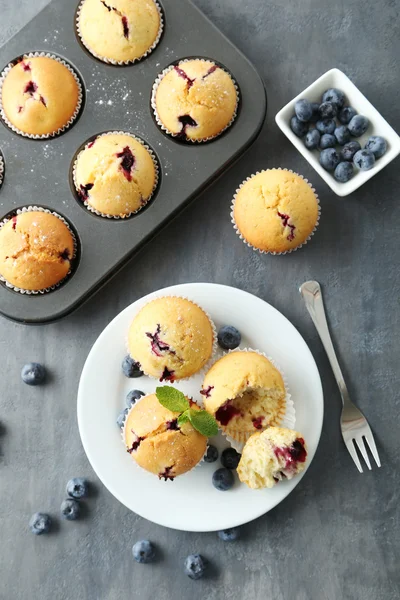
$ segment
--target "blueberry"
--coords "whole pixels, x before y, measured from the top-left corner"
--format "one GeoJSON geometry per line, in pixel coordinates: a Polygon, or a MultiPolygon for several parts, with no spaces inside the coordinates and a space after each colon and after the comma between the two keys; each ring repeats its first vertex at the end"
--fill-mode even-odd
{"type": "Polygon", "coordinates": [[[340,162],[337,166],[334,172],[334,177],[338,182],[345,183],[351,179],[353,175],[353,166],[351,162],[340,162]]]}
{"type": "Polygon", "coordinates": [[[375,157],[372,151],[366,149],[362,149],[357,152],[354,156],[353,161],[354,163],[359,169],[364,171],[369,170],[374,166],[375,162],[375,157]]]}
{"type": "Polygon", "coordinates": [[[327,90],[323,93],[322,99],[323,103],[328,102],[330,102],[336,104],[338,108],[342,108],[344,104],[345,100],[345,96],[343,92],[340,90],[336,88],[331,88],[327,90]]]}
{"type": "Polygon", "coordinates": [[[320,141],[319,148],[322,150],[328,148],[334,148],[337,142],[335,136],[331,134],[325,134],[321,136],[320,141]]]}
{"type": "Polygon", "coordinates": [[[311,124],[312,123],[316,123],[316,121],[318,121],[320,117],[319,112],[319,103],[317,102],[313,102],[311,103],[312,111],[312,115],[310,119],[311,124]]]}
{"type": "Polygon", "coordinates": [[[211,445],[208,445],[206,453],[204,457],[204,461],[208,463],[212,463],[216,461],[218,458],[219,454],[218,450],[215,446],[211,445]]]}
{"type": "Polygon", "coordinates": [[[231,350],[236,348],[240,345],[241,341],[241,335],[239,331],[234,327],[230,325],[220,327],[218,334],[218,343],[220,347],[227,350],[231,350]]]}
{"type": "Polygon", "coordinates": [[[344,107],[340,110],[338,115],[338,119],[342,124],[347,125],[351,120],[357,113],[354,108],[350,107],[351,106],[348,106],[344,107]]]}
{"type": "Polygon", "coordinates": [[[225,468],[230,469],[236,469],[239,463],[241,456],[234,448],[226,448],[221,455],[221,463],[225,468]]]}
{"type": "Polygon", "coordinates": [[[129,408],[135,404],[137,400],[138,400],[143,396],[146,394],[142,391],[135,389],[129,392],[126,397],[126,403],[128,407],[129,408]]]}
{"type": "Polygon", "coordinates": [[[41,535],[49,532],[51,527],[51,522],[52,524],[51,518],[48,514],[42,513],[35,513],[31,518],[29,522],[29,526],[32,532],[36,535],[41,535]]]}
{"type": "Polygon", "coordinates": [[[150,541],[146,540],[140,540],[133,545],[132,550],[133,557],[135,561],[142,564],[149,563],[153,561],[155,557],[155,547],[150,541]]]}
{"type": "Polygon", "coordinates": [[[61,505],[61,513],[63,518],[67,520],[75,520],[79,518],[80,514],[80,505],[78,501],[72,498],[66,498],[61,505]]]}
{"type": "Polygon", "coordinates": [[[344,145],[349,142],[350,142],[351,137],[350,132],[347,126],[346,125],[343,125],[339,126],[335,129],[334,134],[339,145],[344,145]]]}
{"type": "Polygon", "coordinates": [[[321,138],[319,131],[316,129],[311,129],[313,130],[308,131],[305,137],[304,142],[305,145],[307,149],[312,150],[317,149],[320,141],[320,136],[321,138]]]}
{"type": "Polygon", "coordinates": [[[215,471],[212,478],[212,482],[215,488],[221,491],[227,491],[233,486],[234,482],[234,476],[231,470],[224,468],[220,468],[215,471]]]}
{"type": "Polygon", "coordinates": [[[88,482],[86,479],[78,477],[79,478],[74,478],[68,481],[66,488],[66,493],[71,497],[75,499],[85,498],[88,494],[88,482]]]}
{"type": "Polygon", "coordinates": [[[295,134],[296,135],[301,138],[304,137],[307,132],[309,128],[309,124],[300,121],[296,116],[291,117],[290,125],[291,129],[295,134]]]}
{"type": "Polygon", "coordinates": [[[240,536],[240,529],[235,527],[229,529],[218,531],[218,537],[223,541],[229,542],[236,541],[240,536]]]}
{"type": "Polygon", "coordinates": [[[29,363],[24,366],[21,371],[21,377],[24,382],[25,383],[32,386],[41,385],[39,384],[43,383],[46,377],[46,372],[45,367],[38,363],[29,363]]]}
{"type": "Polygon", "coordinates": [[[338,109],[337,105],[332,102],[323,102],[319,107],[319,111],[321,119],[329,119],[334,118],[337,114],[338,109]]]}
{"type": "Polygon", "coordinates": [[[384,155],[387,149],[387,144],[386,140],[382,137],[378,136],[370,136],[365,146],[365,149],[370,150],[374,155],[376,159],[377,159],[384,155]]]}
{"type": "Polygon", "coordinates": [[[361,115],[355,115],[350,121],[348,125],[349,130],[352,136],[359,137],[364,134],[367,129],[369,125],[369,120],[365,116],[361,115]]]}
{"type": "Polygon", "coordinates": [[[352,141],[344,145],[341,151],[341,156],[342,160],[347,161],[352,161],[354,156],[357,151],[361,149],[361,146],[358,141],[352,141]]]}
{"type": "Polygon", "coordinates": [[[123,359],[122,366],[122,370],[125,376],[129,378],[134,378],[141,377],[143,374],[140,367],[140,363],[133,361],[135,360],[128,355],[123,359]]]}
{"type": "Polygon", "coordinates": [[[333,134],[336,127],[336,123],[334,119],[324,119],[317,121],[316,126],[316,127],[321,134],[333,134]]]}
{"type": "Polygon", "coordinates": [[[184,562],[184,570],[186,575],[193,580],[197,580],[203,577],[207,567],[207,563],[206,559],[199,554],[195,554],[187,556],[184,562]]]}
{"type": "Polygon", "coordinates": [[[295,102],[295,113],[299,121],[306,122],[310,121],[313,112],[311,104],[307,99],[301,99],[295,102]]]}
{"type": "Polygon", "coordinates": [[[322,150],[320,154],[320,163],[325,169],[329,171],[333,171],[336,167],[340,161],[340,157],[336,150],[332,148],[327,148],[329,149],[322,150]]]}
{"type": "Polygon", "coordinates": [[[123,427],[126,416],[128,414],[129,410],[127,408],[123,410],[119,415],[116,422],[117,422],[118,427],[122,429],[123,427]]]}

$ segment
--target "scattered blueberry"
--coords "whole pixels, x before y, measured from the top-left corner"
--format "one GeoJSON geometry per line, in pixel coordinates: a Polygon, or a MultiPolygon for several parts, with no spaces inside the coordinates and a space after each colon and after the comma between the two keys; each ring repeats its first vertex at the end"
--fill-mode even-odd
{"type": "Polygon", "coordinates": [[[66,498],[61,505],[61,513],[63,518],[67,520],[75,520],[79,518],[80,514],[80,505],[78,501],[72,498],[66,498]]]}
{"type": "Polygon", "coordinates": [[[46,370],[41,364],[32,362],[34,363],[29,363],[24,366],[21,371],[21,377],[24,382],[25,383],[32,386],[41,385],[39,384],[43,383],[46,377],[46,370]]]}
{"type": "Polygon", "coordinates": [[[119,428],[122,429],[123,427],[126,416],[128,414],[129,410],[126,408],[121,412],[116,421],[119,428]]]}
{"type": "Polygon", "coordinates": [[[142,377],[143,373],[140,368],[140,364],[128,355],[123,359],[122,366],[122,370],[125,376],[129,378],[133,378],[142,377]]]}
{"type": "Polygon", "coordinates": [[[342,160],[347,161],[352,161],[354,156],[357,151],[361,149],[361,146],[358,141],[352,141],[344,145],[341,151],[341,156],[342,160]]]}
{"type": "Polygon", "coordinates": [[[236,469],[239,463],[241,456],[234,448],[226,448],[221,455],[221,463],[225,468],[230,469],[236,469]]]}
{"type": "Polygon", "coordinates": [[[80,478],[74,478],[68,481],[66,488],[66,491],[69,496],[75,499],[80,499],[86,497],[88,494],[88,487],[89,485],[87,480],[79,477],[80,478]]]}
{"type": "Polygon", "coordinates": [[[186,575],[193,580],[197,580],[203,577],[207,567],[207,563],[206,559],[199,554],[193,554],[195,555],[190,555],[185,559],[184,566],[184,570],[186,575]]]}
{"type": "Polygon", "coordinates": [[[378,136],[370,136],[365,146],[365,148],[373,153],[376,159],[377,159],[384,155],[387,149],[387,144],[386,140],[382,137],[378,136]]]}
{"type": "Polygon", "coordinates": [[[366,171],[364,170],[369,170],[374,166],[375,162],[375,157],[372,151],[366,149],[362,149],[357,152],[354,156],[353,161],[356,166],[361,170],[366,171]]]}
{"type": "Polygon", "coordinates": [[[364,134],[367,129],[369,125],[369,120],[365,116],[361,115],[355,115],[350,121],[348,125],[349,130],[352,136],[359,137],[364,134]]]}
{"type": "Polygon", "coordinates": [[[129,408],[135,404],[137,400],[139,400],[143,395],[144,397],[145,393],[139,390],[135,389],[129,392],[126,397],[126,403],[128,407],[129,408]]]}
{"type": "Polygon", "coordinates": [[[331,134],[323,134],[320,139],[319,148],[322,150],[328,148],[334,148],[337,142],[335,136],[331,134]]]}
{"type": "Polygon", "coordinates": [[[133,557],[135,561],[142,564],[149,563],[153,561],[155,557],[155,547],[150,541],[146,540],[140,540],[133,545],[132,550],[133,557]]]}
{"type": "Polygon", "coordinates": [[[320,141],[320,136],[321,138],[319,131],[316,129],[311,129],[313,130],[308,131],[305,137],[304,143],[307,149],[312,150],[317,149],[320,141]]]}
{"type": "Polygon", "coordinates": [[[350,132],[347,126],[346,125],[342,125],[335,128],[334,134],[339,145],[343,146],[349,142],[350,142],[351,137],[350,132]]]}
{"type": "Polygon", "coordinates": [[[215,488],[221,491],[227,491],[233,486],[234,482],[234,477],[233,473],[230,469],[224,468],[220,468],[215,471],[212,478],[212,482],[215,488]]]}
{"type": "Polygon", "coordinates": [[[343,92],[340,90],[336,88],[331,88],[327,90],[323,93],[322,99],[323,103],[328,102],[330,102],[336,104],[338,108],[342,108],[344,104],[345,100],[345,96],[343,92]]]}
{"type": "Polygon", "coordinates": [[[351,120],[357,113],[354,108],[350,107],[351,106],[348,106],[344,107],[340,110],[338,115],[338,119],[342,124],[347,125],[351,120]]]}
{"type": "Polygon", "coordinates": [[[295,104],[295,113],[299,121],[304,122],[309,122],[311,118],[313,113],[311,104],[308,100],[304,99],[299,99],[295,104]]]}
{"type": "Polygon", "coordinates": [[[320,117],[323,119],[329,119],[334,118],[337,114],[338,109],[337,105],[332,102],[326,101],[321,104],[319,108],[320,117]]]}
{"type": "Polygon", "coordinates": [[[336,123],[334,119],[321,119],[323,120],[318,120],[316,124],[316,127],[321,134],[333,134],[336,127],[336,123]]]}
{"type": "Polygon", "coordinates": [[[353,166],[351,162],[340,162],[335,169],[334,173],[334,177],[338,182],[345,183],[351,179],[353,175],[353,166]]]}
{"type": "Polygon", "coordinates": [[[220,327],[217,338],[218,339],[218,343],[223,349],[230,350],[237,348],[241,342],[241,335],[239,331],[234,327],[230,325],[220,327]]]}
{"type": "Polygon", "coordinates": [[[51,522],[51,518],[48,514],[42,513],[35,513],[31,518],[29,522],[29,526],[32,532],[36,535],[40,535],[48,533],[50,531],[52,520],[51,522]]]}
{"type": "Polygon", "coordinates": [[[235,527],[229,529],[218,531],[218,537],[223,541],[229,542],[236,541],[240,536],[240,529],[235,527]]]}
{"type": "Polygon", "coordinates": [[[290,126],[292,130],[295,134],[296,135],[301,138],[304,137],[307,132],[309,128],[308,124],[301,121],[295,116],[293,116],[290,122],[290,126]]]}
{"type": "Polygon", "coordinates": [[[206,453],[204,457],[204,461],[208,463],[212,463],[216,461],[218,458],[219,454],[218,449],[214,446],[212,445],[208,445],[206,453]]]}
{"type": "Polygon", "coordinates": [[[340,162],[340,158],[338,152],[333,148],[327,148],[329,149],[322,150],[320,154],[320,163],[325,169],[329,171],[333,171],[340,162]]]}
{"type": "Polygon", "coordinates": [[[311,124],[312,123],[316,123],[316,121],[318,121],[320,117],[319,112],[319,103],[317,102],[313,102],[311,103],[312,111],[312,115],[310,119],[311,124]]]}

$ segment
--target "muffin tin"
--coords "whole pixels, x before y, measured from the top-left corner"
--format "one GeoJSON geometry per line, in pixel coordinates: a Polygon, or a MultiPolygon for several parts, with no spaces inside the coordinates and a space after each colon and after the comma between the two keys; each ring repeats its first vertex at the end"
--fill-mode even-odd
{"type": "Polygon", "coordinates": [[[63,317],[80,305],[103,286],[146,242],[237,159],[254,140],[261,129],[266,114],[266,96],[262,81],[252,65],[213,25],[189,0],[162,0],[165,21],[163,35],[156,49],[139,63],[128,66],[114,66],[103,63],[94,58],[77,39],[75,29],[76,0],[53,0],[44,10],[0,50],[0,69],[22,54],[37,51],[52,53],[68,61],[83,80],[84,104],[80,119],[62,135],[46,140],[33,140],[17,135],[4,125],[0,131],[0,148],[5,160],[5,177],[0,192],[0,220],[23,206],[38,205],[58,213],[70,223],[77,236],[78,254],[72,275],[56,290],[44,294],[26,295],[8,289],[5,284],[0,283],[0,312],[6,317],[25,323],[43,323],[63,317]],[[150,101],[153,84],[159,74],[170,64],[181,59],[195,56],[210,58],[223,66],[233,74],[240,91],[240,106],[235,122],[223,135],[207,143],[196,145],[179,142],[162,132],[154,121],[150,101]],[[130,218],[115,220],[98,216],[88,211],[75,195],[71,169],[74,156],[88,139],[103,131],[125,131],[137,135],[155,152],[160,168],[158,187],[150,203],[130,218]]]}

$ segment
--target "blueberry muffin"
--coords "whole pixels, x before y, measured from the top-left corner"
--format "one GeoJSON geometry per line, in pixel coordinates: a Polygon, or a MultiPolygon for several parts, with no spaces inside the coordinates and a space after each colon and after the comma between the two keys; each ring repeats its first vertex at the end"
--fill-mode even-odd
{"type": "MultiPolygon", "coordinates": [[[[155,394],[151,394],[142,398],[132,408],[126,418],[123,434],[124,442],[128,452],[139,466],[165,480],[172,479],[189,471],[197,465],[205,454],[207,446],[207,438],[194,429],[191,424],[187,422],[179,426],[177,420],[180,413],[175,413],[163,407],[159,402],[155,394]]],[[[192,410],[198,410],[197,405],[190,400],[192,410]]]]}
{"type": "Polygon", "coordinates": [[[214,329],[207,314],[198,306],[189,300],[183,298],[170,296],[154,299],[144,306],[135,317],[129,329],[128,338],[129,351],[133,359],[139,363],[141,368],[145,373],[162,381],[166,380],[173,381],[190,377],[202,369],[212,356],[214,347],[214,329]]]}
{"type": "Polygon", "coordinates": [[[79,36],[86,47],[93,55],[106,62],[112,62],[123,63],[132,62],[142,57],[155,47],[161,33],[162,25],[160,12],[155,0],[84,0],[80,7],[77,24],[79,36]]]}
{"type": "Polygon", "coordinates": [[[14,65],[4,78],[1,95],[2,110],[6,119],[18,130],[24,134],[44,136],[53,135],[70,124],[71,119],[75,116],[80,104],[80,91],[78,83],[71,71],[63,64],[54,58],[43,56],[26,57],[14,65]]]}
{"type": "Polygon", "coordinates": [[[145,205],[151,197],[157,182],[157,173],[155,163],[148,149],[132,135],[116,133],[108,135],[103,135],[90,142],[78,156],[74,166],[74,181],[77,192],[83,202],[90,208],[106,216],[123,218],[137,211],[145,205]]]}
{"type": "Polygon", "coordinates": [[[152,105],[158,122],[170,134],[182,140],[203,141],[216,137],[226,129],[232,122],[236,114],[238,99],[237,90],[231,76],[223,69],[210,60],[194,59],[181,62],[167,71],[153,89],[152,105]]]}
{"type": "Polygon", "coordinates": [[[265,431],[256,433],[251,436],[245,445],[237,470],[240,481],[247,484],[251,489],[271,488],[284,479],[291,479],[304,470],[307,456],[307,450],[303,436],[299,433],[290,429],[271,427],[265,431]]]}
{"type": "Polygon", "coordinates": [[[74,240],[70,231],[63,221],[55,215],[40,211],[28,211],[13,217],[0,228],[0,275],[11,285],[22,290],[41,291],[54,286],[61,282],[69,273],[74,252],[74,240]]]}
{"type": "Polygon", "coordinates": [[[273,169],[259,172],[243,183],[237,192],[234,201],[232,216],[238,231],[244,240],[254,248],[265,252],[276,253],[283,253],[294,249],[305,243],[317,227],[319,216],[319,205],[317,196],[313,189],[301,176],[287,170],[273,169]]]}

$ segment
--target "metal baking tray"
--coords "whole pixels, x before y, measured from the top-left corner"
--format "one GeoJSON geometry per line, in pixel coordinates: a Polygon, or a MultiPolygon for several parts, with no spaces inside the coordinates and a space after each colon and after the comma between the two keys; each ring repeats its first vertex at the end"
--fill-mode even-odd
{"type": "Polygon", "coordinates": [[[79,251],[74,271],[67,281],[52,292],[30,295],[18,293],[0,283],[0,313],[16,321],[27,323],[41,323],[53,321],[67,315],[96,292],[152,237],[230,166],[248,148],[258,135],[266,115],[266,96],[263,84],[255,69],[237,48],[188,0],[160,0],[164,15],[164,32],[158,46],[148,57],[133,65],[120,67],[105,64],[92,57],[77,40],[75,29],[76,0],[54,0],[0,50],[0,69],[21,54],[37,51],[53,53],[67,60],[83,79],[85,98],[83,112],[77,122],[63,135],[47,140],[32,140],[17,135],[0,124],[0,148],[5,158],[5,177],[0,192],[0,220],[12,211],[23,206],[36,205],[52,209],[66,218],[77,234],[79,251]],[[156,153],[160,167],[160,179],[157,192],[147,207],[128,219],[115,220],[99,217],[89,212],[76,198],[71,188],[70,173],[71,162],[78,148],[91,136],[107,130],[132,132],[143,139],[156,153]],[[150,102],[152,86],[158,74],[172,62],[189,57],[206,57],[221,63],[232,73],[240,89],[240,106],[235,122],[223,135],[213,141],[202,144],[183,143],[165,135],[154,122],[150,102]]]}

